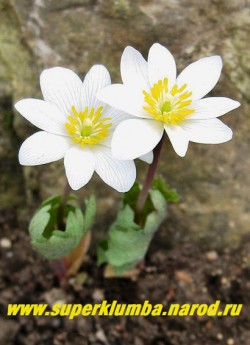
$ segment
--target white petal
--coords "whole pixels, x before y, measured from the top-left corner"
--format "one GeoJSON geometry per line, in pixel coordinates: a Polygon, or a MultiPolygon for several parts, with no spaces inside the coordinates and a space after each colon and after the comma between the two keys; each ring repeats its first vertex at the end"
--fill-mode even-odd
{"type": "Polygon", "coordinates": [[[187,136],[185,132],[181,127],[172,125],[173,126],[169,126],[165,125],[165,129],[168,136],[173,147],[175,151],[179,156],[184,157],[186,154],[188,147],[189,141],[187,136]]]}
{"type": "Polygon", "coordinates": [[[123,83],[130,88],[137,89],[141,90],[149,88],[149,84],[147,74],[147,63],[139,51],[138,51],[132,47],[127,46],[124,51],[121,58],[121,75],[123,83]]]}
{"type": "Polygon", "coordinates": [[[175,84],[176,78],[176,66],[175,61],[173,56],[168,49],[156,42],[149,50],[148,59],[148,73],[150,84],[151,86],[164,78],[168,78],[170,88],[175,84]]]}
{"type": "Polygon", "coordinates": [[[68,69],[59,67],[55,67],[53,68],[47,69],[42,72],[40,78],[41,89],[45,100],[56,104],[63,114],[67,115],[72,114],[72,105],[79,111],[81,110],[81,100],[80,98],[81,94],[82,82],[80,78],[72,71],[68,69]]]}
{"type": "Polygon", "coordinates": [[[98,92],[97,98],[115,108],[137,117],[144,118],[153,118],[143,109],[144,103],[144,98],[142,90],[137,92],[121,84],[113,84],[98,92]]]}
{"type": "Polygon", "coordinates": [[[232,139],[232,130],[218,119],[210,119],[208,120],[188,120],[182,123],[181,127],[185,130],[190,141],[198,143],[211,144],[217,144],[226,142],[232,139]]]}
{"type": "Polygon", "coordinates": [[[112,130],[115,129],[118,124],[125,120],[133,118],[133,116],[126,113],[122,111],[112,107],[108,105],[105,105],[102,117],[107,117],[111,118],[112,126],[112,130]]]}
{"type": "Polygon", "coordinates": [[[153,161],[153,156],[154,158],[153,151],[150,151],[150,152],[139,157],[139,159],[149,164],[151,164],[153,161]]]}
{"type": "Polygon", "coordinates": [[[64,162],[66,173],[67,178],[70,186],[73,190],[77,190],[87,184],[91,178],[94,172],[95,166],[95,158],[93,154],[87,146],[82,147],[76,145],[66,152],[64,162]]]}
{"type": "Polygon", "coordinates": [[[109,132],[109,136],[104,139],[100,144],[101,145],[103,145],[107,147],[111,147],[111,143],[113,134],[117,126],[122,122],[128,119],[130,119],[135,118],[131,115],[128,115],[128,114],[122,111],[116,109],[107,105],[106,105],[104,109],[102,117],[107,117],[111,118],[110,122],[112,123],[112,127],[111,127],[109,132]]]}
{"type": "Polygon", "coordinates": [[[109,73],[107,69],[102,65],[94,65],[89,71],[86,75],[86,76],[83,83],[81,96],[82,102],[82,110],[86,107],[92,108],[92,107],[96,109],[103,105],[103,102],[100,102],[96,97],[97,92],[106,86],[110,85],[111,81],[109,73]]]}
{"type": "Polygon", "coordinates": [[[193,114],[189,115],[188,119],[209,119],[217,117],[223,115],[228,112],[239,107],[240,103],[229,98],[223,97],[211,97],[195,101],[191,104],[190,108],[195,109],[195,111],[193,114]]]}
{"type": "Polygon", "coordinates": [[[132,160],[128,161],[124,161],[116,160],[113,156],[112,158],[111,149],[102,146],[96,145],[98,146],[93,146],[92,150],[95,155],[96,161],[96,169],[95,169],[97,173],[104,182],[119,192],[125,192],[129,190],[135,182],[136,174],[136,170],[134,162],[132,160]]]}
{"type": "Polygon", "coordinates": [[[216,84],[220,76],[222,67],[222,61],[220,56],[213,56],[209,57],[203,58],[191,64],[184,69],[181,73],[177,79],[177,84],[180,86],[187,83],[187,90],[192,92],[191,98],[194,100],[201,98],[211,91],[216,84]]]}
{"type": "Polygon", "coordinates": [[[66,118],[54,104],[46,102],[42,100],[34,99],[25,99],[16,103],[15,107],[20,114],[34,125],[39,128],[50,133],[62,135],[67,135],[65,127],[66,118]]]}
{"type": "Polygon", "coordinates": [[[112,139],[112,152],[114,156],[118,159],[131,160],[139,157],[153,150],[160,140],[163,134],[163,125],[159,122],[153,120],[137,119],[130,119],[122,122],[116,129],[112,139]]]}
{"type": "Polygon", "coordinates": [[[63,158],[66,152],[72,145],[69,139],[65,137],[56,135],[41,131],[43,132],[38,132],[34,134],[24,141],[20,149],[19,154],[19,160],[20,164],[28,166],[32,166],[44,164],[59,160],[59,159],[63,158]]]}

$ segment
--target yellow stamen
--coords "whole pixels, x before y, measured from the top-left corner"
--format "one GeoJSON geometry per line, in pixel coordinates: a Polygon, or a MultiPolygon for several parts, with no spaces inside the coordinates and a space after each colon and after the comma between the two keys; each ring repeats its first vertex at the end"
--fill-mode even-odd
{"type": "Polygon", "coordinates": [[[169,91],[168,86],[168,78],[164,78],[153,85],[149,92],[143,90],[144,100],[146,104],[143,109],[151,115],[155,120],[160,121],[168,125],[177,125],[181,122],[185,120],[190,114],[194,113],[195,110],[188,107],[192,104],[192,100],[189,98],[192,96],[192,92],[187,91],[187,84],[185,84],[180,87],[178,87],[176,83],[169,91]]]}
{"type": "Polygon", "coordinates": [[[93,108],[90,109],[86,106],[83,112],[78,112],[74,106],[72,106],[72,114],[68,116],[68,122],[64,124],[68,133],[72,138],[72,141],[78,143],[83,147],[85,144],[90,146],[98,144],[110,135],[109,131],[113,124],[110,122],[111,118],[107,117],[103,118],[102,116],[103,106],[100,107],[96,110],[93,108]]]}

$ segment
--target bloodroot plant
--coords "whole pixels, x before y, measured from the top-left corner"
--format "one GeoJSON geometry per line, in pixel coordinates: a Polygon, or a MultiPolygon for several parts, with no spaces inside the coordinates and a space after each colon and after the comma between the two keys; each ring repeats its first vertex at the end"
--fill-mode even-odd
{"type": "Polygon", "coordinates": [[[67,180],[66,186],[62,196],[54,196],[43,202],[31,220],[29,227],[32,244],[43,255],[49,259],[62,259],[69,274],[74,274],[79,269],[90,242],[90,232],[95,218],[96,208],[95,196],[91,196],[86,202],[86,207],[84,212],[77,206],[77,197],[71,193],[85,186],[90,180],[94,172],[109,186],[124,194],[116,219],[108,230],[106,237],[98,246],[98,264],[107,263],[117,275],[134,267],[144,259],[152,238],[167,214],[167,203],[178,202],[179,197],[175,190],[170,189],[162,178],[155,178],[164,136],[168,137],[176,153],[181,157],[185,156],[190,142],[209,144],[217,144],[229,141],[232,137],[232,130],[220,121],[218,117],[238,107],[240,102],[224,97],[203,97],[210,92],[220,77],[223,62],[219,56],[214,56],[203,58],[189,65],[176,78],[176,66],[174,58],[168,49],[157,43],[150,48],[147,62],[137,50],[131,47],[126,47],[121,57],[121,76],[123,84],[111,84],[109,72],[103,65],[94,65],[86,75],[83,82],[73,71],[60,67],[56,67],[44,70],[41,75],[40,82],[44,100],[32,99],[21,100],[14,105],[20,114],[41,130],[25,140],[20,149],[19,156],[20,165],[32,166],[49,163],[63,158],[67,180]],[[137,157],[150,165],[143,186],[135,182],[136,170],[134,161],[137,157]]]}

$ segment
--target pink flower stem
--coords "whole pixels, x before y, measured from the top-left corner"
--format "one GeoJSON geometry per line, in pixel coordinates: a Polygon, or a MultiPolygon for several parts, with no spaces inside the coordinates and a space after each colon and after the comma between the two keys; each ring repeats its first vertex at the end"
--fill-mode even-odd
{"type": "Polygon", "coordinates": [[[155,175],[159,160],[163,142],[163,137],[153,151],[154,155],[153,161],[151,165],[149,165],[149,166],[146,178],[136,204],[136,210],[137,214],[140,214],[144,206],[147,199],[149,190],[152,184],[153,179],[155,175]]]}
{"type": "MultiPolygon", "coordinates": [[[[70,194],[72,190],[68,183],[67,179],[66,182],[62,195],[60,204],[58,208],[57,223],[58,229],[62,231],[66,230],[65,229],[65,224],[64,220],[65,212],[65,208],[67,203],[68,197],[70,194]]],[[[55,259],[52,263],[55,271],[55,273],[60,283],[63,282],[67,274],[67,268],[64,262],[63,258],[60,259],[56,260],[55,259]]]]}

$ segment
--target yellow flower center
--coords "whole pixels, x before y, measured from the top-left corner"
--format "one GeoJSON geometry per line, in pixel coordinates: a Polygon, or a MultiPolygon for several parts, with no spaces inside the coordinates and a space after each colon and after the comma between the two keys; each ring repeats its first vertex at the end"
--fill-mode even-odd
{"type": "Polygon", "coordinates": [[[188,115],[192,114],[196,110],[188,108],[191,105],[192,101],[190,98],[193,92],[189,92],[185,89],[187,88],[187,83],[178,88],[176,84],[170,90],[168,86],[168,78],[164,78],[163,80],[160,80],[152,86],[149,93],[144,90],[143,93],[145,102],[147,105],[143,107],[147,112],[153,116],[153,118],[164,123],[168,125],[177,125],[181,122],[185,120],[188,115]]]}
{"type": "Polygon", "coordinates": [[[90,146],[95,145],[101,142],[107,137],[109,136],[109,130],[112,125],[111,121],[110,123],[111,118],[102,118],[102,114],[103,108],[102,106],[96,110],[93,108],[90,109],[86,106],[83,112],[78,112],[74,106],[72,106],[72,115],[68,116],[68,121],[65,125],[68,133],[72,138],[72,141],[78,143],[83,147],[86,144],[90,146]]]}

